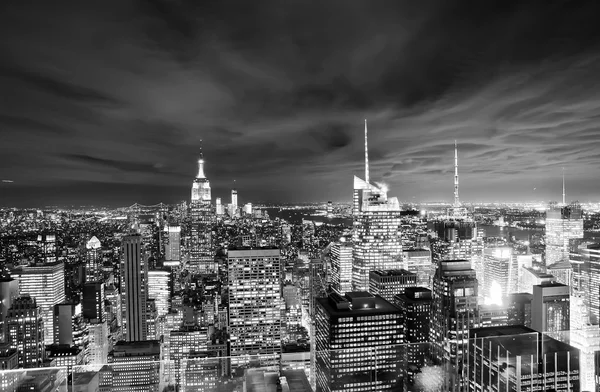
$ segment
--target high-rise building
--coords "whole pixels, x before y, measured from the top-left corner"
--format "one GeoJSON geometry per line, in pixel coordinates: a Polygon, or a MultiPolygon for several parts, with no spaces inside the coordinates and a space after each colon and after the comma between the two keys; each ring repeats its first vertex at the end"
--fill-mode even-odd
{"type": "Polygon", "coordinates": [[[200,144],[200,152],[198,160],[198,172],[193,182],[191,196],[191,203],[200,202],[203,204],[211,204],[211,193],[210,182],[206,177],[204,171],[204,160],[202,148],[200,144]]]}
{"type": "Polygon", "coordinates": [[[484,258],[483,265],[484,279],[481,283],[484,297],[492,303],[502,303],[508,294],[517,291],[518,267],[516,263],[516,258],[512,257],[512,248],[508,247],[493,247],[484,249],[484,258]]]}
{"type": "Polygon", "coordinates": [[[570,330],[570,287],[560,283],[554,282],[542,285],[534,286],[533,291],[533,298],[531,308],[532,319],[531,320],[531,327],[535,330],[541,332],[558,332],[570,330]]]}
{"type": "Polygon", "coordinates": [[[374,296],[366,292],[349,292],[343,297],[336,293],[330,294],[328,298],[320,298],[316,299],[315,332],[315,349],[316,361],[315,366],[316,392],[348,391],[400,390],[400,350],[402,323],[400,309],[382,298],[374,296]]]}
{"type": "Polygon", "coordinates": [[[402,337],[402,343],[406,344],[403,348],[403,362],[407,365],[403,367],[404,375],[404,381],[407,386],[406,390],[410,390],[415,380],[415,376],[424,365],[429,353],[429,344],[431,309],[432,297],[431,290],[424,287],[410,287],[405,289],[404,294],[398,294],[394,296],[394,302],[401,310],[401,319],[403,324],[402,337]]]}
{"type": "Polygon", "coordinates": [[[341,294],[352,291],[352,273],[353,251],[353,247],[351,242],[347,241],[346,237],[342,237],[339,241],[332,243],[331,248],[331,253],[330,257],[331,263],[331,278],[332,288],[341,294]]]}
{"type": "Polygon", "coordinates": [[[168,332],[170,344],[168,356],[169,364],[173,365],[174,371],[172,372],[177,384],[181,384],[182,368],[183,360],[187,359],[191,354],[204,351],[207,349],[208,339],[208,331],[206,328],[194,327],[182,327],[181,329],[168,332]]]}
{"type": "Polygon", "coordinates": [[[37,304],[35,298],[28,296],[22,296],[15,299],[11,307],[8,311],[6,320],[8,335],[8,342],[11,348],[17,350],[19,367],[41,367],[45,360],[44,320],[41,315],[41,309],[37,304]]]}
{"type": "Polygon", "coordinates": [[[230,351],[232,368],[247,363],[251,356],[267,365],[276,364],[281,351],[281,313],[283,305],[281,297],[281,257],[279,249],[229,249],[228,254],[229,316],[230,351]]]}
{"type": "Polygon", "coordinates": [[[19,296],[19,291],[18,280],[11,278],[0,278],[0,343],[4,343],[6,338],[6,327],[5,323],[6,317],[8,310],[12,305],[13,300],[19,296]]]}
{"type": "Polygon", "coordinates": [[[252,204],[250,203],[246,203],[244,206],[244,213],[247,215],[252,215],[252,204]]]}
{"type": "Polygon", "coordinates": [[[432,280],[435,270],[435,266],[432,262],[431,249],[422,249],[407,249],[403,250],[403,268],[417,275],[417,280],[418,286],[430,288],[432,287],[432,280]]]}
{"type": "Polygon", "coordinates": [[[406,270],[399,269],[397,270],[373,270],[369,272],[369,292],[374,295],[378,295],[391,302],[395,295],[404,293],[405,287],[417,287],[417,275],[406,270]]]}
{"type": "Polygon", "coordinates": [[[102,253],[101,244],[99,240],[95,235],[86,243],[86,253],[85,276],[85,282],[95,282],[103,280],[102,267],[103,260],[102,259],[102,253]]]}
{"type": "Polygon", "coordinates": [[[65,279],[64,264],[60,262],[46,264],[39,264],[28,266],[21,266],[11,271],[11,276],[19,280],[19,296],[28,295],[35,299],[44,320],[44,332],[45,344],[54,344],[53,311],[54,305],[61,303],[65,301],[65,279]]]}
{"type": "Polygon", "coordinates": [[[597,325],[600,321],[600,293],[597,291],[600,286],[600,244],[594,243],[595,244],[584,243],[570,256],[570,261],[576,270],[574,273],[574,278],[572,284],[572,293],[578,295],[582,295],[589,314],[591,324],[597,325]]]}
{"type": "MultiPolygon", "coordinates": [[[[575,202],[570,205],[551,205],[546,214],[545,226],[546,246],[546,257],[545,266],[564,271],[569,271],[571,267],[569,261],[570,244],[573,239],[583,238],[583,218],[581,206],[575,202]]],[[[564,284],[570,284],[570,281],[564,281],[568,277],[561,272],[561,276],[557,276],[558,280],[564,284]]]]}
{"type": "Polygon", "coordinates": [[[215,200],[215,205],[216,215],[219,216],[224,215],[224,207],[222,203],[222,199],[219,197],[218,196],[215,200]]]}
{"type": "Polygon", "coordinates": [[[353,291],[368,291],[369,281],[369,272],[374,270],[402,269],[402,239],[400,234],[401,218],[401,208],[397,197],[387,198],[387,187],[383,184],[376,186],[370,183],[368,162],[367,125],[365,119],[365,179],[354,176],[353,209],[353,231],[352,238],[354,246],[353,253],[353,291]]]}
{"type": "Polygon", "coordinates": [[[507,321],[508,325],[522,325],[527,327],[531,327],[532,310],[531,310],[533,295],[529,293],[513,293],[508,296],[507,301],[508,316],[507,321]]]}
{"type": "Polygon", "coordinates": [[[159,270],[150,270],[148,273],[148,297],[155,300],[156,304],[156,309],[159,317],[167,314],[169,310],[170,306],[171,291],[170,290],[171,273],[169,271],[159,270]]]}
{"type": "Polygon", "coordinates": [[[192,192],[192,197],[190,205],[191,231],[191,235],[189,247],[189,260],[188,269],[194,271],[201,272],[213,272],[217,269],[214,260],[214,254],[212,242],[212,225],[214,218],[214,212],[211,203],[211,192],[210,183],[204,173],[204,160],[201,148],[198,163],[198,173],[193,183],[192,192]]]}
{"type": "Polygon", "coordinates": [[[554,282],[557,280],[553,275],[530,268],[522,268],[521,271],[519,291],[520,292],[528,293],[533,294],[533,287],[537,285],[542,285],[548,283],[554,282]]]}
{"type": "Polygon", "coordinates": [[[77,304],[65,302],[54,306],[54,345],[66,345],[70,347],[76,345],[81,345],[83,349],[84,335],[86,332],[87,326],[84,324],[82,316],[82,308],[81,304],[77,304]]]}
{"type": "Polygon", "coordinates": [[[121,300],[123,339],[128,342],[139,341],[146,340],[147,334],[146,318],[147,304],[147,286],[148,268],[142,246],[142,237],[137,234],[125,236],[122,241],[123,246],[123,255],[121,259],[121,300]]]}
{"type": "Polygon", "coordinates": [[[181,258],[180,252],[181,246],[181,226],[176,226],[169,225],[164,228],[168,235],[168,242],[165,247],[165,262],[169,262],[170,265],[175,266],[179,265],[181,258]]]}
{"type": "Polygon", "coordinates": [[[238,195],[237,188],[236,190],[235,188],[231,190],[231,207],[234,212],[234,214],[236,213],[238,206],[238,195]]]}
{"type": "Polygon", "coordinates": [[[212,226],[214,216],[212,206],[209,204],[198,202],[192,202],[190,206],[191,218],[191,240],[189,252],[189,258],[188,269],[199,272],[212,272],[216,271],[216,266],[214,260],[214,255],[212,239],[212,226]]]}
{"type": "Polygon", "coordinates": [[[484,391],[580,391],[579,375],[579,350],[567,344],[554,339],[547,335],[522,326],[507,326],[503,327],[480,328],[471,330],[471,340],[469,345],[468,362],[468,375],[469,391],[479,392],[484,391]]]}
{"type": "Polygon", "coordinates": [[[109,343],[108,336],[108,325],[106,319],[105,321],[90,323],[88,326],[88,343],[87,352],[88,364],[93,365],[99,365],[107,363],[109,343]]]}
{"type": "Polygon", "coordinates": [[[42,264],[52,264],[57,262],[57,257],[56,238],[55,234],[39,234],[37,237],[37,245],[39,253],[39,258],[35,261],[38,261],[42,264]]]}
{"type": "Polygon", "coordinates": [[[111,384],[101,386],[100,390],[109,390],[115,392],[144,391],[153,392],[158,392],[160,379],[160,365],[161,349],[159,341],[151,340],[145,341],[118,342],[113,348],[108,357],[109,366],[107,366],[105,371],[110,373],[112,377],[105,377],[103,378],[111,384]]]}
{"type": "Polygon", "coordinates": [[[433,282],[432,299],[432,315],[430,329],[430,340],[433,344],[434,354],[439,360],[446,360],[458,369],[458,379],[451,380],[453,386],[460,381],[467,350],[469,328],[477,327],[478,317],[477,313],[478,305],[478,284],[475,271],[471,267],[470,261],[465,260],[446,260],[439,263],[433,282]]]}
{"type": "Polygon", "coordinates": [[[94,282],[85,283],[83,289],[83,299],[82,303],[83,311],[83,317],[91,322],[101,322],[105,320],[105,292],[104,283],[96,281],[94,282]]]}

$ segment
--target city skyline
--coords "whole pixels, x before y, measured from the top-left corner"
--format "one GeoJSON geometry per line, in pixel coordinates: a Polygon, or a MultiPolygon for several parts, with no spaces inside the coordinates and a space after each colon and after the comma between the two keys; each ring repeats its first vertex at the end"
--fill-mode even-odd
{"type": "Polygon", "coordinates": [[[595,177],[599,139],[595,130],[597,94],[589,80],[600,65],[596,43],[600,31],[593,19],[599,5],[592,2],[576,7],[532,3],[479,5],[431,1],[420,8],[408,3],[299,3],[284,7],[275,2],[245,5],[234,12],[225,5],[156,1],[140,7],[126,2],[112,4],[29,7],[19,3],[8,4],[0,19],[1,47],[6,54],[0,75],[6,94],[0,109],[0,206],[86,205],[95,204],[122,206],[137,202],[149,204],[186,200],[196,168],[199,139],[203,139],[206,169],[216,196],[227,200],[234,179],[242,202],[349,201],[353,176],[362,173],[362,121],[369,119],[371,178],[389,184],[389,194],[405,201],[452,201],[454,140],[458,142],[461,200],[467,203],[476,201],[561,200],[562,166],[566,173],[567,200],[598,200],[600,193],[595,177]]]}

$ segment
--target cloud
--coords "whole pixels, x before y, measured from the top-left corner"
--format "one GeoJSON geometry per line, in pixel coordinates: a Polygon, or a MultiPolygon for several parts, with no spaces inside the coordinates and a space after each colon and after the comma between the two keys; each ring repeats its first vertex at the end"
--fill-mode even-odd
{"type": "Polygon", "coordinates": [[[597,195],[600,93],[593,83],[600,67],[597,45],[600,31],[594,18],[600,6],[593,2],[578,5],[531,2],[497,2],[425,1],[417,6],[411,2],[271,1],[244,3],[152,0],[107,2],[92,5],[75,2],[29,7],[18,1],[7,4],[0,18],[0,49],[6,55],[0,73],[4,93],[0,107],[0,177],[16,179],[13,199],[0,195],[0,205],[29,198],[31,203],[45,203],[30,187],[59,191],[80,185],[79,192],[64,192],[65,200],[102,200],[95,191],[109,189],[124,206],[141,194],[133,189],[153,189],[158,201],[174,202],[187,197],[202,138],[207,172],[216,195],[225,195],[235,178],[243,200],[349,200],[353,173],[363,175],[363,118],[369,118],[371,177],[387,179],[391,193],[405,199],[451,199],[452,191],[453,142],[458,140],[462,198],[469,200],[503,197],[528,198],[531,179],[541,182],[535,197],[552,197],[557,168],[565,166],[570,177],[572,194],[580,199],[597,195]]]}

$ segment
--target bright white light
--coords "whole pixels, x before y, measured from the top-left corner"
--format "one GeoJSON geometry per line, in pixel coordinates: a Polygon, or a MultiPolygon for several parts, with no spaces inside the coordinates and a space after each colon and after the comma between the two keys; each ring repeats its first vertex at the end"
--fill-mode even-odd
{"type": "Polygon", "coordinates": [[[420,370],[422,371],[415,376],[415,383],[417,387],[426,392],[433,392],[441,390],[444,380],[447,376],[444,371],[442,367],[438,366],[425,366],[420,370]]]}
{"type": "Polygon", "coordinates": [[[378,182],[374,182],[382,193],[387,194],[389,188],[387,184],[378,182]]]}
{"type": "Polygon", "coordinates": [[[490,296],[485,298],[485,304],[488,305],[502,305],[502,288],[498,282],[494,281],[493,281],[491,285],[490,292],[490,296]]]}

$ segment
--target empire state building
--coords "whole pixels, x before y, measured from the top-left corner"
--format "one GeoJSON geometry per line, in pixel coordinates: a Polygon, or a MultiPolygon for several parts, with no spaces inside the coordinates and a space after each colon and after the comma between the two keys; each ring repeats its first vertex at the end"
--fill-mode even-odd
{"type": "Polygon", "coordinates": [[[191,193],[191,203],[211,204],[211,194],[210,181],[206,177],[204,173],[204,159],[202,151],[202,147],[200,147],[200,154],[198,160],[198,172],[193,182],[191,193]]]}
{"type": "Polygon", "coordinates": [[[204,171],[204,158],[201,148],[198,163],[198,172],[193,182],[192,186],[190,210],[191,226],[191,231],[189,261],[188,269],[192,271],[201,272],[210,272],[215,270],[214,256],[214,252],[212,244],[212,228],[214,217],[214,212],[211,203],[211,193],[210,182],[206,177],[204,171]]]}

